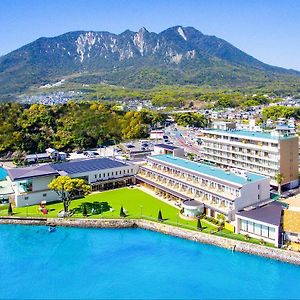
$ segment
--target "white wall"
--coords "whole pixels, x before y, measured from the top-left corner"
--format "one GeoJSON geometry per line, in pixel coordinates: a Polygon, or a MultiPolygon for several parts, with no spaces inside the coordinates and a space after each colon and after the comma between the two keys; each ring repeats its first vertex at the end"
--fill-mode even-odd
{"type": "Polygon", "coordinates": [[[250,182],[241,188],[241,196],[235,200],[235,210],[238,211],[244,208],[268,199],[270,198],[270,178],[266,178],[260,181],[250,182]],[[259,194],[259,199],[258,197],[259,194]]]}
{"type": "Polygon", "coordinates": [[[88,183],[91,184],[91,183],[103,180],[107,180],[115,178],[121,178],[127,176],[131,176],[136,174],[138,169],[138,166],[134,165],[128,165],[130,166],[125,166],[116,168],[106,169],[89,172],[78,173],[69,175],[72,178],[84,177],[87,176],[88,178],[88,183]]]}
{"type": "Polygon", "coordinates": [[[267,242],[272,243],[277,247],[279,246],[279,230],[278,226],[255,220],[244,217],[238,215],[237,214],[236,219],[235,233],[240,233],[246,235],[246,234],[250,236],[251,237],[258,239],[262,239],[267,242]],[[241,228],[240,220],[244,220],[252,222],[256,224],[262,225],[276,229],[275,230],[275,239],[270,239],[266,237],[261,236],[254,233],[251,233],[247,231],[243,231],[241,228]]]}
{"type": "Polygon", "coordinates": [[[58,195],[54,191],[46,190],[48,191],[34,192],[20,195],[16,194],[15,195],[15,203],[17,207],[21,207],[29,205],[35,205],[40,204],[41,201],[51,202],[55,201],[59,199],[58,195]]]}
{"type": "Polygon", "coordinates": [[[44,190],[48,190],[48,186],[50,182],[54,179],[55,179],[56,176],[46,176],[42,177],[33,177],[32,180],[32,191],[34,192],[44,190]]]}

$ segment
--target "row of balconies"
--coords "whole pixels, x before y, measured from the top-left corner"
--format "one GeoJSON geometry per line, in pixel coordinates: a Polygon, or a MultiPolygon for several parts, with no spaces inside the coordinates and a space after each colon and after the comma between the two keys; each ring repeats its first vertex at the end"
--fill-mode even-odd
{"type": "Polygon", "coordinates": [[[202,145],[203,149],[212,149],[217,150],[221,152],[233,153],[237,155],[246,154],[243,156],[253,158],[262,158],[266,161],[270,161],[274,162],[278,161],[279,157],[278,155],[271,154],[265,155],[265,151],[257,153],[254,151],[250,152],[250,153],[247,151],[241,151],[237,149],[226,149],[223,147],[219,147],[216,145],[210,145],[209,143],[202,145]]]}
{"type": "Polygon", "coordinates": [[[210,160],[211,155],[216,157],[220,157],[220,162],[225,161],[223,160],[229,159],[235,161],[239,161],[243,163],[251,163],[251,165],[256,165],[260,167],[263,165],[263,166],[267,166],[276,170],[278,169],[278,160],[276,164],[276,162],[272,162],[265,160],[260,160],[256,158],[249,158],[232,154],[226,155],[226,153],[221,153],[223,152],[217,153],[212,151],[208,149],[203,148],[203,154],[209,156],[209,159],[207,160],[210,160]]]}
{"type": "Polygon", "coordinates": [[[199,188],[203,190],[207,190],[208,189],[212,192],[223,197],[228,199],[232,199],[232,200],[238,197],[239,197],[239,191],[237,190],[231,191],[233,192],[226,191],[225,187],[220,186],[216,186],[216,184],[200,181],[188,175],[189,177],[184,176],[182,172],[180,175],[174,173],[153,167],[147,166],[146,169],[165,175],[173,179],[178,181],[183,182],[194,187],[199,188]]]}
{"type": "Polygon", "coordinates": [[[216,141],[216,140],[210,138],[206,138],[202,137],[202,139],[204,142],[204,144],[219,144],[227,146],[230,145],[231,147],[234,146],[240,147],[246,149],[251,149],[257,152],[258,146],[260,151],[270,152],[274,153],[278,153],[278,144],[277,144],[274,146],[269,146],[263,145],[261,146],[256,144],[237,142],[225,140],[220,139],[216,141]]]}
{"type": "Polygon", "coordinates": [[[189,197],[199,201],[207,205],[215,207],[216,209],[223,210],[223,212],[227,214],[230,211],[234,209],[234,205],[235,204],[231,203],[228,205],[226,205],[226,201],[221,199],[213,199],[211,194],[197,191],[196,193],[193,193],[191,187],[181,185],[178,183],[170,183],[170,181],[166,179],[159,179],[159,175],[155,175],[151,174],[151,171],[141,171],[140,170],[139,175],[147,179],[151,178],[152,181],[158,184],[163,185],[168,188],[174,190],[174,191],[185,195],[189,197]]]}

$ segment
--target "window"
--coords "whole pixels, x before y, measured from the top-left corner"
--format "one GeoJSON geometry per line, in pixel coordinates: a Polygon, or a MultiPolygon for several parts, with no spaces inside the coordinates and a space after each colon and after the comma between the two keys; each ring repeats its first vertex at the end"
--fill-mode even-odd
{"type": "Polygon", "coordinates": [[[104,172],[103,177],[105,177],[105,173],[104,172]]]}
{"type": "Polygon", "coordinates": [[[97,174],[95,174],[95,180],[97,178],[97,174]]]}
{"type": "Polygon", "coordinates": [[[47,193],[45,193],[41,196],[46,197],[47,195],[47,193]]]}
{"type": "Polygon", "coordinates": [[[243,231],[247,231],[247,221],[243,220],[241,220],[241,228],[243,231]]]}
{"type": "Polygon", "coordinates": [[[30,198],[26,196],[24,199],[27,200],[30,198]]]}
{"type": "Polygon", "coordinates": [[[248,232],[253,233],[254,231],[254,223],[249,221],[248,224],[248,232]]]}
{"type": "Polygon", "coordinates": [[[120,169],[119,173],[121,176],[122,171],[120,169]]]}
{"type": "Polygon", "coordinates": [[[262,226],[262,230],[261,233],[262,231],[261,235],[264,237],[268,237],[268,226],[262,225],[261,228],[262,226]]]}
{"type": "Polygon", "coordinates": [[[101,174],[99,174],[99,178],[101,178],[101,174]]]}
{"type": "Polygon", "coordinates": [[[274,240],[275,238],[275,228],[269,227],[269,238],[274,240]]]}
{"type": "Polygon", "coordinates": [[[116,170],[115,175],[118,175],[118,172],[116,170]]]}
{"type": "Polygon", "coordinates": [[[254,233],[258,235],[261,235],[261,225],[259,224],[255,224],[254,227],[254,233]]]}

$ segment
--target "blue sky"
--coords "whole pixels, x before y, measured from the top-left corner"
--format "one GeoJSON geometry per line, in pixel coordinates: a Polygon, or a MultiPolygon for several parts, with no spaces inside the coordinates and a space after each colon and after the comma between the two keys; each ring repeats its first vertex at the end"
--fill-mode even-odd
{"type": "Polygon", "coordinates": [[[0,55],[3,55],[42,36],[55,36],[69,31],[80,30],[110,31],[116,33],[120,33],[127,29],[137,31],[142,25],[150,31],[158,32],[175,25],[192,26],[206,34],[215,35],[228,41],[242,50],[264,62],[274,65],[300,70],[300,0],[0,0],[0,55]]]}

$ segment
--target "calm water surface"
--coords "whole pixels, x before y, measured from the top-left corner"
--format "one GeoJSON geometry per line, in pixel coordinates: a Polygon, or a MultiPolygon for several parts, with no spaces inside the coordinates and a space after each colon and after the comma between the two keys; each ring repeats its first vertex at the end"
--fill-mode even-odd
{"type": "Polygon", "coordinates": [[[191,298],[252,298],[300,298],[300,267],[254,256],[237,253],[208,245],[204,245],[139,229],[87,229],[58,227],[55,232],[49,233],[47,227],[40,226],[0,225],[0,298],[96,298],[191,298]]]}

